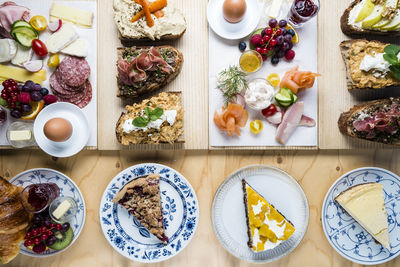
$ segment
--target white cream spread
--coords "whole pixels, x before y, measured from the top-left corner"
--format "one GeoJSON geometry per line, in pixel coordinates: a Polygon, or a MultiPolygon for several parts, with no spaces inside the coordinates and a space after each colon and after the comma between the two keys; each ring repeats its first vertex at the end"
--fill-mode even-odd
{"type": "Polygon", "coordinates": [[[390,63],[386,61],[383,57],[383,53],[374,53],[374,56],[368,55],[365,56],[362,61],[360,65],[360,69],[363,71],[367,72],[372,71],[373,75],[377,78],[381,78],[385,77],[388,72],[390,71],[389,66],[390,68],[390,63]]]}
{"type": "Polygon", "coordinates": [[[123,127],[123,132],[128,134],[133,131],[137,131],[142,130],[145,132],[150,129],[155,129],[159,130],[162,124],[167,120],[168,124],[172,126],[175,122],[177,114],[177,110],[165,110],[163,115],[158,119],[154,121],[150,121],[145,127],[138,127],[132,124],[133,120],[134,119],[129,119],[124,122],[123,127]]]}
{"type": "Polygon", "coordinates": [[[147,24],[146,18],[144,17],[133,23],[129,21],[136,13],[142,9],[140,5],[131,0],[114,0],[114,20],[122,36],[129,39],[137,39],[148,38],[152,40],[159,39],[164,35],[180,35],[186,30],[186,22],[184,16],[180,10],[172,6],[169,0],[168,1],[168,5],[162,9],[164,16],[160,18],[155,17],[153,14],[151,15],[154,21],[154,26],[150,27],[147,24]]]}
{"type": "Polygon", "coordinates": [[[355,6],[351,10],[349,14],[348,23],[349,25],[353,25],[354,27],[361,28],[362,22],[363,21],[357,22],[355,22],[357,17],[360,12],[366,1],[367,0],[363,0],[355,6]]]}
{"type": "Polygon", "coordinates": [[[258,110],[264,109],[270,105],[274,95],[274,89],[271,85],[267,84],[265,80],[259,79],[257,79],[249,83],[249,85],[248,89],[247,89],[244,97],[247,104],[251,107],[258,110]]]}

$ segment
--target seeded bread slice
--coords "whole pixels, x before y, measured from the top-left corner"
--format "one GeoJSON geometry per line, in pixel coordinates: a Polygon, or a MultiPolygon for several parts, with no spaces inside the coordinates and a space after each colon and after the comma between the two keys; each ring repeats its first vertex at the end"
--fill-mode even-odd
{"type": "Polygon", "coordinates": [[[353,26],[348,23],[351,10],[359,3],[363,0],[355,0],[355,1],[351,3],[349,7],[346,9],[341,17],[340,22],[341,29],[343,33],[349,36],[353,36],[357,37],[369,35],[381,36],[392,37],[396,37],[400,36],[400,31],[383,31],[371,29],[364,29],[356,27],[353,26]]]}
{"type": "MultiPolygon", "coordinates": [[[[122,82],[117,75],[117,80],[119,92],[118,92],[117,96],[121,97],[130,98],[136,98],[142,95],[161,89],[177,77],[181,70],[183,65],[183,54],[177,49],[172,46],[166,45],[161,46],[156,46],[162,55],[166,53],[171,56],[172,62],[168,64],[172,67],[173,71],[169,74],[159,77],[157,71],[150,72],[146,70],[146,73],[148,76],[146,80],[141,83],[140,87],[138,86],[127,85],[122,82]]],[[[129,53],[138,53],[150,50],[151,46],[135,46],[130,48],[124,47],[117,49],[118,59],[124,59],[124,54],[129,53]]],[[[169,61],[169,56],[166,60],[169,61]]]]}
{"type": "MultiPolygon", "coordinates": [[[[368,87],[358,87],[354,82],[351,77],[350,72],[351,74],[350,61],[350,54],[351,48],[354,43],[361,42],[365,42],[374,43],[383,46],[387,45],[386,44],[375,40],[368,41],[365,39],[354,39],[352,40],[348,40],[341,42],[339,46],[343,60],[345,64],[346,70],[346,78],[347,86],[348,90],[360,89],[364,90],[367,89],[377,89],[393,87],[400,85],[400,80],[396,85],[381,87],[374,86],[368,87]]],[[[362,73],[361,69],[359,73],[362,73]]]]}
{"type": "Polygon", "coordinates": [[[347,135],[351,137],[356,138],[382,143],[400,146],[400,139],[392,140],[390,142],[381,140],[367,139],[356,131],[353,125],[353,123],[358,117],[361,112],[367,114],[374,114],[378,110],[379,110],[386,105],[389,106],[393,103],[400,103],[400,98],[389,98],[385,99],[375,100],[356,105],[348,111],[341,114],[338,121],[338,128],[342,134],[347,135]]]}

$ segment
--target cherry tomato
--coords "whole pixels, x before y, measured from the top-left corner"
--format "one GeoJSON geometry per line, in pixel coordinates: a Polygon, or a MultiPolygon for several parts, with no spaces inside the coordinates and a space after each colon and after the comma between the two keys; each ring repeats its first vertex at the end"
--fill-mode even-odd
{"type": "Polygon", "coordinates": [[[38,39],[34,39],[32,42],[32,48],[35,53],[40,57],[45,57],[48,53],[47,47],[46,46],[42,41],[38,39]]]}
{"type": "Polygon", "coordinates": [[[50,67],[57,67],[59,64],[60,63],[58,54],[54,54],[52,55],[48,58],[47,65],[50,67]]]}
{"type": "Polygon", "coordinates": [[[34,29],[38,31],[42,31],[46,29],[48,24],[46,18],[40,15],[35,15],[37,16],[33,16],[30,20],[30,23],[34,29]]]}
{"type": "Polygon", "coordinates": [[[268,117],[273,116],[277,111],[277,109],[275,105],[273,104],[271,104],[271,105],[264,109],[262,111],[263,116],[268,117]]]}
{"type": "Polygon", "coordinates": [[[254,134],[258,134],[262,131],[263,127],[263,125],[261,121],[259,120],[254,120],[256,121],[251,121],[250,124],[250,129],[254,134]]]}

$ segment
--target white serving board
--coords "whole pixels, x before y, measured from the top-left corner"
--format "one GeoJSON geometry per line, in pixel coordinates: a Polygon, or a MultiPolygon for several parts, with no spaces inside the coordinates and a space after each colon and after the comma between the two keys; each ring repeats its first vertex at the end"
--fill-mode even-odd
{"type": "MultiPolygon", "coordinates": [[[[89,79],[92,85],[92,100],[86,107],[82,109],[89,121],[90,135],[87,146],[93,147],[97,147],[97,3],[94,1],[56,1],[58,3],[69,6],[93,12],[94,13],[93,26],[92,28],[82,28],[75,25],[74,26],[78,33],[80,38],[85,39],[88,43],[88,55],[86,58],[90,66],[91,70],[90,78],[89,79]]],[[[53,2],[55,1],[45,0],[13,0],[16,4],[28,7],[31,11],[31,16],[37,15],[41,15],[45,17],[48,22],[49,20],[49,11],[53,2]]],[[[8,112],[6,123],[0,126],[0,146],[9,146],[6,136],[7,126],[17,120],[11,117],[8,112]]],[[[42,87],[49,89],[50,94],[51,92],[49,82],[50,75],[54,72],[55,68],[48,68],[46,64],[47,63],[48,55],[44,60],[44,67],[47,73],[47,80],[43,82],[42,87]]],[[[51,32],[47,29],[39,34],[39,40],[45,41],[50,36],[51,32]]],[[[0,91],[4,88],[0,83],[0,91]]],[[[60,53],[60,63],[63,57],[60,53]]],[[[9,66],[13,66],[10,62],[9,66]]],[[[36,59],[35,54],[33,59],[36,59]]]]}
{"type": "MultiPolygon", "coordinates": [[[[268,123],[263,117],[260,112],[254,112],[246,108],[249,113],[249,118],[245,127],[241,129],[241,136],[229,137],[226,133],[219,130],[213,121],[214,111],[219,109],[223,106],[224,102],[222,94],[216,87],[217,74],[223,69],[231,65],[238,65],[241,53],[238,48],[238,43],[244,40],[247,44],[247,49],[249,49],[249,37],[239,40],[232,41],[223,39],[218,36],[209,27],[209,133],[210,147],[240,147],[281,146],[275,139],[276,127],[268,123]],[[249,128],[250,122],[258,118],[263,122],[264,128],[260,134],[256,135],[251,132],[249,128]]],[[[248,80],[250,81],[256,78],[262,78],[266,79],[270,73],[278,73],[281,79],[286,71],[298,65],[300,70],[304,70],[317,72],[317,19],[313,18],[308,22],[302,28],[297,30],[300,37],[300,42],[293,47],[296,57],[290,62],[281,59],[278,65],[273,66],[269,59],[263,64],[262,68],[255,73],[248,76],[248,80]]],[[[303,146],[314,147],[318,145],[318,126],[310,128],[306,127],[298,127],[290,138],[286,146],[303,146]]],[[[318,100],[317,81],[313,87],[298,94],[299,100],[304,102],[304,114],[313,118],[318,124],[318,100]]],[[[267,3],[263,8],[260,21],[256,29],[266,27],[268,23],[268,19],[266,13],[268,9],[267,3]]],[[[284,10],[289,10],[289,3],[283,3],[280,18],[284,18],[283,14],[288,14],[284,10]]]]}

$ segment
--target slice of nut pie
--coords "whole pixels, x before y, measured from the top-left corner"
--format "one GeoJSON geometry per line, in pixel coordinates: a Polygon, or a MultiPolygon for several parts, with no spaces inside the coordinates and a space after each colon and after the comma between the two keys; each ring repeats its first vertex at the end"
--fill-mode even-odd
{"type": "Polygon", "coordinates": [[[165,233],[160,195],[159,178],[161,177],[157,174],[151,174],[146,177],[140,177],[126,184],[114,197],[113,202],[121,205],[127,209],[129,213],[133,215],[141,224],[166,245],[168,241],[168,238],[165,233]]]}

